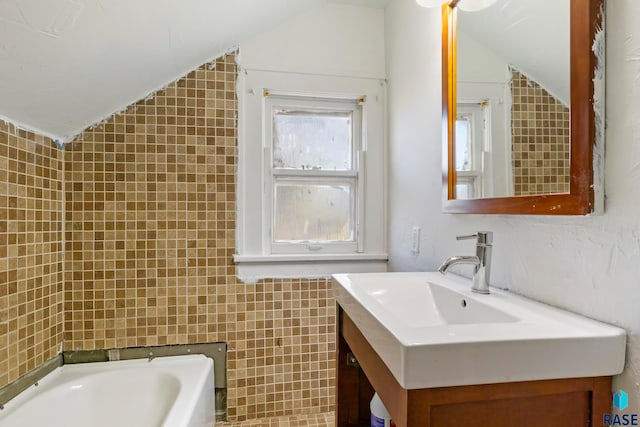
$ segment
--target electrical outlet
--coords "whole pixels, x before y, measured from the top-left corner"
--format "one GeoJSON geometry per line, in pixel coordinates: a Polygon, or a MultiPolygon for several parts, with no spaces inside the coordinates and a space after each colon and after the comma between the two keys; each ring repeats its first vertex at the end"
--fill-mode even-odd
{"type": "Polygon", "coordinates": [[[411,235],[412,239],[411,250],[413,254],[418,254],[420,251],[420,236],[421,228],[418,226],[413,226],[411,235]]]}

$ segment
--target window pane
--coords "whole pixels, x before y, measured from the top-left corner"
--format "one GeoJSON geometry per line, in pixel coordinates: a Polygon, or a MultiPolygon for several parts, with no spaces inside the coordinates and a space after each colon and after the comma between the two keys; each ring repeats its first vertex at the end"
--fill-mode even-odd
{"type": "Polygon", "coordinates": [[[342,183],[335,185],[322,185],[307,183],[278,183],[275,187],[275,208],[274,241],[279,242],[304,241],[321,242],[354,241],[352,197],[353,193],[352,185],[348,183],[342,183]]]}
{"type": "Polygon", "coordinates": [[[465,118],[459,118],[456,120],[455,139],[455,154],[456,170],[461,171],[470,171],[472,166],[471,161],[470,121],[465,118]]]}
{"type": "Polygon", "coordinates": [[[291,169],[352,170],[352,112],[333,112],[329,113],[277,110],[273,110],[273,167],[291,169]]]}

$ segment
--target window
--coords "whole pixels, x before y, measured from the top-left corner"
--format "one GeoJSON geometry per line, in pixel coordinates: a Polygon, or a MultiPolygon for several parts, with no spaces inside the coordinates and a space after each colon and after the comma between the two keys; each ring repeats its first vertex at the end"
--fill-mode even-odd
{"type": "Polygon", "coordinates": [[[483,142],[485,138],[485,114],[482,103],[459,103],[457,107],[455,147],[456,175],[456,198],[461,199],[479,198],[483,196],[483,142]]]}
{"type": "Polygon", "coordinates": [[[268,200],[272,202],[269,234],[271,253],[328,253],[358,252],[360,197],[358,168],[362,135],[361,105],[365,100],[349,100],[309,98],[293,96],[280,96],[270,93],[266,102],[265,135],[270,144],[271,167],[265,179],[270,193],[268,200]]]}
{"type": "Polygon", "coordinates": [[[235,256],[239,279],[250,282],[265,277],[313,277],[343,272],[386,271],[386,247],[385,128],[384,113],[385,82],[379,80],[244,70],[238,80],[239,130],[237,225],[237,252],[235,256]]]}

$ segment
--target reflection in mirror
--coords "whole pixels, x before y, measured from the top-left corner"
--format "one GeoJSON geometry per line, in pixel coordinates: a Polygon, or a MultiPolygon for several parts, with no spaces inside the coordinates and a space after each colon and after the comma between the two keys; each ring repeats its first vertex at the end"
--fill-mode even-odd
{"type": "Polygon", "coordinates": [[[604,0],[498,0],[486,3],[486,9],[463,11],[464,0],[445,0],[442,7],[443,195],[443,210],[449,213],[563,215],[582,215],[602,212],[604,205],[603,181],[604,153],[604,0]],[[528,9],[532,4],[540,9],[528,9]]]}
{"type": "Polygon", "coordinates": [[[457,12],[457,84],[455,136],[456,199],[467,199],[548,194],[569,192],[570,134],[569,124],[570,112],[569,28],[570,0],[500,0],[480,11],[465,11],[461,7],[457,12]]]}

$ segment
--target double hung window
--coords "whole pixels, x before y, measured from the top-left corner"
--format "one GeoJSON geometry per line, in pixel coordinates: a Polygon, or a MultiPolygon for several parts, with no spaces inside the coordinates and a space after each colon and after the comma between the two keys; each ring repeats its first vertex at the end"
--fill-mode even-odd
{"type": "Polygon", "coordinates": [[[342,253],[359,251],[359,232],[361,205],[361,183],[359,167],[362,150],[362,104],[364,100],[319,98],[280,95],[268,93],[266,98],[265,119],[265,139],[268,163],[266,181],[267,199],[271,204],[267,218],[268,242],[272,254],[293,253],[342,253]]]}
{"type": "Polygon", "coordinates": [[[385,130],[385,82],[377,79],[299,74],[245,69],[240,73],[238,84],[239,138],[236,254],[237,274],[242,281],[250,282],[269,277],[325,277],[333,273],[385,271],[387,267],[386,239],[385,130]]]}

